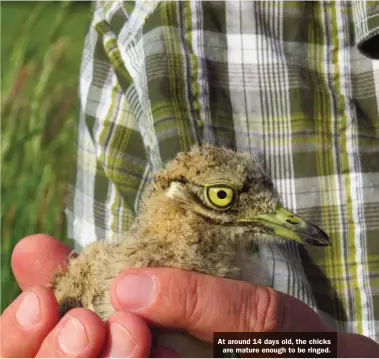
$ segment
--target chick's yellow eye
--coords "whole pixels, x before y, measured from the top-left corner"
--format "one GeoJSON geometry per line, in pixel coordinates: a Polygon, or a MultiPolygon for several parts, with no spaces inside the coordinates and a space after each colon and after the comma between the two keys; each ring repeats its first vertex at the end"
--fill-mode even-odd
{"type": "Polygon", "coordinates": [[[214,206],[218,208],[224,209],[228,207],[233,203],[234,199],[234,193],[233,189],[226,187],[208,187],[206,190],[206,195],[209,202],[214,206]]]}

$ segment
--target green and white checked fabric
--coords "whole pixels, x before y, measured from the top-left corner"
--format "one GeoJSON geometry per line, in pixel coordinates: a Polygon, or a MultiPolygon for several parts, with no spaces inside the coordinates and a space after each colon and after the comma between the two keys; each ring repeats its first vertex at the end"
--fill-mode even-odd
{"type": "Polygon", "coordinates": [[[286,206],[324,229],[332,237],[333,245],[328,249],[306,248],[292,244],[259,246],[274,288],[299,298],[319,312],[331,328],[360,333],[379,341],[379,3],[374,1],[335,2],[245,1],[210,2],[190,1],[161,1],[110,2],[98,1],[85,44],[80,81],[81,108],[76,178],[70,192],[70,200],[67,211],[71,235],[81,247],[95,240],[109,240],[127,230],[137,210],[141,194],[151,179],[151,174],[179,152],[187,150],[195,143],[211,143],[247,151],[259,158],[273,178],[286,206]]]}

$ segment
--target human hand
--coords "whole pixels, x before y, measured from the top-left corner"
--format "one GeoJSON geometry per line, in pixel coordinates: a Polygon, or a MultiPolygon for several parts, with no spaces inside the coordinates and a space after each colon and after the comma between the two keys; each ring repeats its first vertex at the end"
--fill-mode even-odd
{"type": "MultiPolygon", "coordinates": [[[[113,303],[116,309],[129,310],[124,313],[116,313],[105,326],[95,314],[84,309],[75,309],[67,314],[81,322],[85,329],[89,344],[78,356],[108,356],[112,347],[120,357],[120,350],[125,350],[125,337],[117,337],[117,331],[108,330],[110,323],[117,323],[126,328],[132,336],[136,344],[130,356],[148,356],[150,342],[150,335],[145,323],[129,312],[131,311],[151,322],[161,326],[186,330],[199,338],[211,342],[214,331],[320,331],[327,330],[315,313],[307,306],[296,299],[266,288],[261,288],[245,283],[172,269],[147,268],[138,270],[134,269],[127,272],[129,274],[143,274],[148,277],[138,283],[138,288],[147,290],[149,277],[153,279],[155,289],[145,299],[138,296],[137,290],[131,290],[133,283],[121,281],[127,273],[120,274],[111,289],[113,303]],[[133,297],[125,298],[125,288],[133,297]],[[108,331],[108,339],[103,339],[108,331]],[[123,303],[126,298],[129,303],[123,303]]],[[[47,288],[58,265],[63,265],[70,250],[50,237],[42,235],[26,237],[16,246],[12,259],[12,265],[17,281],[25,292],[10,305],[1,317],[1,326],[2,356],[56,356],[76,356],[62,352],[58,344],[59,332],[65,324],[66,316],[58,323],[58,309],[54,296],[47,288]],[[40,322],[25,330],[17,320],[17,310],[24,295],[29,292],[38,296],[41,312],[40,322]]],[[[357,335],[339,333],[339,356],[378,356],[378,345],[370,339],[357,335]]],[[[156,357],[175,357],[174,353],[161,348],[155,353],[156,357]]],[[[73,339],[72,330],[69,337],[73,339]]]]}
{"type": "MultiPolygon", "coordinates": [[[[212,342],[214,332],[318,332],[329,331],[314,311],[300,300],[269,288],[261,287],[251,284],[177,269],[161,268],[144,268],[140,269],[131,269],[119,275],[113,282],[111,290],[112,304],[116,310],[128,310],[144,318],[149,322],[157,326],[168,328],[184,330],[198,338],[208,342],[212,342]]],[[[344,333],[337,333],[337,348],[339,357],[379,357],[379,345],[369,338],[360,335],[344,333]]]]}
{"type": "MultiPolygon", "coordinates": [[[[59,266],[64,266],[70,250],[58,241],[46,235],[34,235],[25,238],[18,243],[14,250],[12,257],[12,268],[17,281],[24,292],[2,313],[0,321],[1,357],[105,357],[109,356],[126,357],[146,357],[150,356],[151,335],[147,324],[137,316],[126,311],[117,313],[111,317],[107,323],[103,323],[95,313],[87,309],[79,308],[71,310],[59,321],[58,305],[53,294],[48,288],[51,281],[59,266]]],[[[161,351],[160,356],[166,356],[167,352],[161,351]]]]}

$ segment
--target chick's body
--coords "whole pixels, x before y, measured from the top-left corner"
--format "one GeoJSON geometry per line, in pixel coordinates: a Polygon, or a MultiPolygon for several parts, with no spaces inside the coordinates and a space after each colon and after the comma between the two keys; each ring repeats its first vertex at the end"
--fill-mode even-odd
{"type": "MultiPolygon", "coordinates": [[[[242,271],[249,261],[246,247],[253,240],[268,240],[277,238],[275,233],[266,225],[262,225],[259,215],[275,212],[280,205],[279,199],[270,179],[250,155],[212,146],[194,147],[190,152],[180,154],[160,172],[156,176],[141,206],[140,212],[129,232],[115,242],[96,242],[90,245],[77,257],[70,260],[67,269],[57,275],[54,287],[54,292],[60,305],[62,314],[73,307],[80,306],[94,310],[103,320],[107,320],[114,312],[110,298],[110,286],[113,279],[121,272],[131,267],[144,267],[149,266],[181,268],[234,279],[244,279],[242,271]]],[[[185,352],[180,348],[182,356],[212,356],[211,347],[187,337],[189,341],[185,352]],[[199,351],[194,350],[195,341],[199,351]]],[[[176,346],[181,345],[182,340],[176,339],[176,346]]],[[[165,340],[173,341],[170,334],[165,340]]]]}

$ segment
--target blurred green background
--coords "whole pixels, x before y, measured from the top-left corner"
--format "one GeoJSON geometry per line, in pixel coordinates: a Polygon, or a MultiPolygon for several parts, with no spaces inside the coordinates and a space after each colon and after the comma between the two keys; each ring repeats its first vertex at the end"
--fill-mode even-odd
{"type": "Polygon", "coordinates": [[[92,13],[90,2],[28,2],[1,2],[1,209],[1,312],[18,295],[19,289],[14,279],[10,266],[11,253],[15,245],[22,237],[35,233],[48,233],[71,245],[67,238],[64,212],[68,183],[74,169],[76,150],[76,123],[78,115],[78,92],[79,70],[84,41],[92,13]]]}

